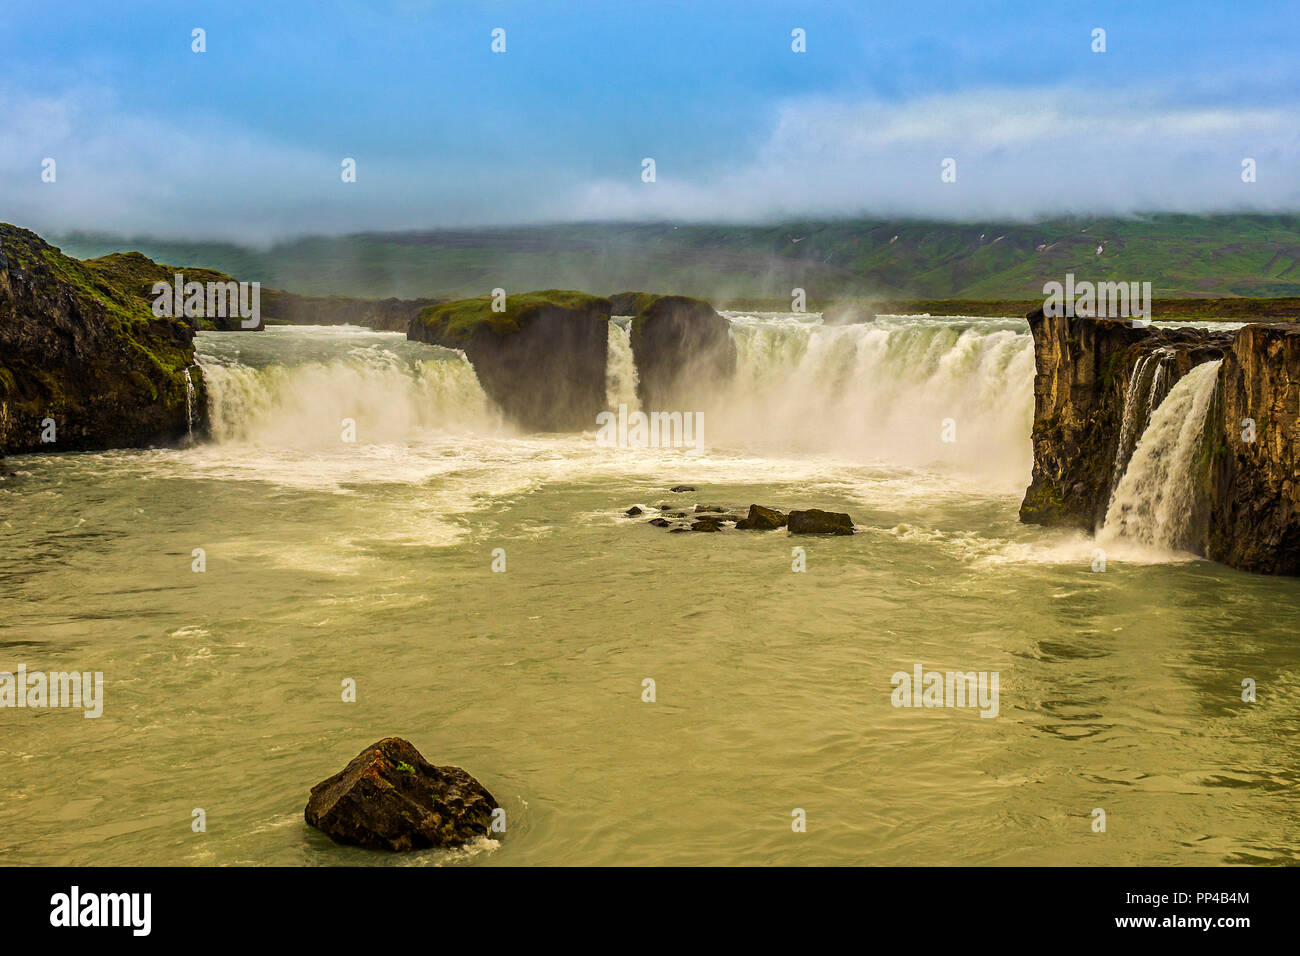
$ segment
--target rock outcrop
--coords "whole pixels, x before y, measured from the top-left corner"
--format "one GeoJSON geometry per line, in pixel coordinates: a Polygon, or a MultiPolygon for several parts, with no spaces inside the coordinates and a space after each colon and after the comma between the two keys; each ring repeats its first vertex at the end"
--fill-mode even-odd
{"type": "Polygon", "coordinates": [[[1300,329],[1286,325],[1247,325],[1238,332],[1219,369],[1216,401],[1210,428],[1217,437],[1211,449],[1209,529],[1206,556],[1243,570],[1293,575],[1300,574],[1300,329]]]}
{"type": "Polygon", "coordinates": [[[786,524],[791,535],[853,535],[854,531],[852,518],[848,514],[827,512],[819,509],[790,511],[786,524]]]}
{"type": "Polygon", "coordinates": [[[596,415],[605,409],[610,300],[573,291],[551,290],[506,297],[504,312],[493,312],[490,296],[425,307],[410,324],[409,339],[465,351],[485,392],[499,405],[511,421],[526,428],[544,431],[576,431],[596,428],[596,415]]]}
{"type": "Polygon", "coordinates": [[[306,822],[342,844],[401,852],[429,848],[456,848],[489,833],[497,801],[478,781],[459,767],[438,767],[428,763],[415,747],[403,738],[389,737],[366,748],[339,773],[313,786],[304,814],[306,822]]]}
{"type": "Polygon", "coordinates": [[[227,274],[205,268],[172,266],[156,262],[139,252],[115,253],[83,261],[86,267],[135,298],[140,306],[152,311],[156,297],[153,291],[154,283],[163,282],[174,287],[179,274],[183,283],[198,282],[207,289],[211,282],[223,286],[223,300],[226,292],[232,293],[226,308],[214,308],[211,315],[205,313],[207,308],[206,297],[193,319],[186,319],[198,331],[259,331],[264,327],[265,309],[258,307],[262,315],[256,324],[244,325],[245,319],[238,314],[239,295],[230,285],[238,286],[237,280],[227,274]]]}
{"type": "Polygon", "coordinates": [[[639,307],[631,324],[630,341],[638,376],[637,391],[643,410],[695,410],[719,382],[730,378],[735,373],[737,354],[730,333],[730,323],[704,301],[680,296],[650,296],[644,293],[625,293],[615,297],[618,305],[639,307]]]}
{"type": "Polygon", "coordinates": [[[1300,329],[1289,325],[1247,325],[1237,331],[1137,328],[1119,320],[1044,317],[1041,311],[1029,316],[1036,357],[1033,479],[1021,507],[1021,521],[1069,526],[1092,532],[1102,525],[1111,495],[1151,417],[1171,388],[1193,367],[1221,358],[1203,428],[1204,438],[1193,473],[1197,532],[1184,544],[1192,551],[1242,570],[1300,575],[1300,329]]]}
{"type": "Polygon", "coordinates": [[[137,262],[82,261],[66,256],[31,231],[0,223],[0,454],[136,447],[176,442],[202,430],[206,422],[206,400],[202,372],[194,363],[194,328],[187,319],[157,318],[134,284],[122,276],[137,262]]]}
{"type": "Polygon", "coordinates": [[[788,521],[787,516],[778,510],[768,508],[755,504],[751,504],[747,516],[736,523],[736,530],[775,530],[786,526],[788,521]]]}
{"type": "Polygon", "coordinates": [[[1154,403],[1146,400],[1125,427],[1125,401],[1142,357],[1151,357],[1162,370],[1158,382],[1149,363],[1150,384],[1166,391],[1194,366],[1223,356],[1231,344],[1231,333],[1189,328],[1167,329],[1136,327],[1126,320],[1045,316],[1041,309],[1027,316],[1034,342],[1036,372],[1032,479],[1019,511],[1023,522],[1074,527],[1092,533],[1103,522],[1116,474],[1122,471],[1154,403]]]}

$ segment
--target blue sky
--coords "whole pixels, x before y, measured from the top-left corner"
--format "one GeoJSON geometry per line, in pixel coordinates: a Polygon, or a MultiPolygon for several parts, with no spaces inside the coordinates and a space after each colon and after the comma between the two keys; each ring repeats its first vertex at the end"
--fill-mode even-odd
{"type": "Polygon", "coordinates": [[[746,220],[848,214],[966,218],[1076,212],[1300,208],[1300,7],[1293,3],[942,3],[908,2],[738,3],[422,2],[100,3],[9,4],[0,39],[0,217],[56,232],[76,228],[259,240],[294,233],[589,219],[746,220]],[[357,159],[357,182],[342,184],[338,164],[344,156],[357,159]],[[1246,156],[1257,160],[1258,181],[1242,184],[1239,165],[1246,156]],[[506,53],[491,53],[491,29],[506,29],[506,53]],[[806,30],[807,53],[791,52],[791,29],[806,30]],[[191,52],[193,27],[206,30],[207,53],[191,52]],[[957,182],[940,182],[943,159],[956,159],[957,182]],[[656,159],[656,183],[640,180],[645,156],[656,159]],[[1106,53],[1090,50],[1095,27],[1106,29],[1106,53]],[[41,162],[56,160],[56,182],[41,183],[41,162]]]}

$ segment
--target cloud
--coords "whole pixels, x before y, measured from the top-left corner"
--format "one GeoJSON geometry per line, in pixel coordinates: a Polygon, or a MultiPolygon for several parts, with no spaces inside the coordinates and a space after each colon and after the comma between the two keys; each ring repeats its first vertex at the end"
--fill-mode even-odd
{"type": "Polygon", "coordinates": [[[1172,103],[1155,94],[1117,96],[1077,89],[965,92],[895,103],[802,99],[775,104],[765,136],[749,155],[716,156],[707,168],[674,169],[670,155],[657,157],[657,183],[642,183],[639,161],[606,176],[579,182],[568,150],[583,150],[573,137],[466,167],[436,154],[386,155],[381,144],[357,144],[358,182],[344,185],[339,178],[341,155],[327,155],[236,123],[191,114],[163,117],[135,113],[102,88],[71,88],[55,96],[0,90],[6,135],[0,138],[0,206],[6,218],[50,233],[78,229],[261,242],[293,234],[597,219],[709,220],[736,221],[856,214],[948,218],[1022,218],[1065,212],[1108,214],[1142,211],[1300,210],[1300,187],[1295,176],[1300,150],[1300,111],[1293,106],[1240,109],[1172,103]],[[1248,156],[1258,163],[1258,182],[1241,182],[1241,161],[1248,156]],[[940,163],[947,157],[956,161],[957,182],[940,182],[940,163]],[[57,183],[40,182],[43,158],[57,160],[57,183]]]}
{"type": "Polygon", "coordinates": [[[588,185],[574,201],[577,218],[763,219],[778,216],[865,214],[963,219],[993,217],[1022,218],[1063,212],[1118,213],[1155,210],[1201,212],[1237,209],[1300,210],[1300,186],[1295,175],[1300,151],[1300,110],[1280,107],[1239,110],[1161,103],[1156,97],[1104,98],[1081,90],[962,93],[898,103],[846,103],[815,99],[786,102],[778,109],[771,136],[756,154],[706,178],[675,176],[671,167],[658,163],[656,184],[608,179],[588,185]],[[1241,165],[1244,158],[1257,160],[1257,182],[1242,183],[1241,165]],[[941,182],[941,162],[956,160],[956,182],[941,182]]]}

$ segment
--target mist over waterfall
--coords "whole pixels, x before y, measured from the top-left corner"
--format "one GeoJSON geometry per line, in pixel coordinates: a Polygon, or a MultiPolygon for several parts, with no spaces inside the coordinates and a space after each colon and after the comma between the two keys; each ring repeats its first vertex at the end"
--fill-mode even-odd
{"type": "Polygon", "coordinates": [[[885,316],[869,324],[829,327],[803,317],[733,316],[732,334],[739,353],[736,379],[720,391],[709,416],[712,442],[733,442],[745,448],[787,454],[815,454],[910,467],[931,467],[980,474],[1011,485],[1025,483],[1031,470],[1034,361],[1032,342],[1024,323],[1014,320],[959,320],[885,316]]]}
{"type": "Polygon", "coordinates": [[[1204,497],[1196,468],[1205,446],[1207,417],[1214,396],[1221,359],[1196,366],[1174,385],[1162,402],[1156,407],[1111,498],[1103,527],[1097,536],[1100,541],[1134,540],[1143,544],[1173,550],[1183,550],[1195,546],[1203,533],[1204,497]]]}

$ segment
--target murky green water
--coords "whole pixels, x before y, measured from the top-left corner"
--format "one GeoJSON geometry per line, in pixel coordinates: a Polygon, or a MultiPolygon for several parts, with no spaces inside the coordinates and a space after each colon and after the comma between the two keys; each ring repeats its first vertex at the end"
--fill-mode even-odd
{"type": "Polygon", "coordinates": [[[1105,573],[1094,573],[1091,538],[1018,524],[1016,512],[1028,474],[1027,337],[1014,323],[886,323],[876,360],[902,363],[872,376],[839,354],[850,345],[863,363],[873,346],[857,332],[837,346],[758,322],[742,345],[742,387],[757,390],[718,406],[708,453],[600,448],[592,436],[518,436],[500,424],[456,357],[357,330],[276,330],[203,339],[219,425],[216,441],[188,449],[15,457],[0,485],[0,669],[103,671],[106,703],[100,720],[70,709],[0,709],[0,861],[9,864],[1150,864],[1291,863],[1300,859],[1299,585],[1171,555],[1111,551],[1105,573]],[[507,836],[464,852],[395,857],[335,846],[301,820],[309,788],[383,735],[407,736],[432,762],[463,765],[507,808],[507,836]],[[815,541],[774,533],[670,534],[620,516],[626,507],[671,499],[711,505],[815,506],[852,513],[859,534],[815,541]],[[999,672],[1000,714],[891,706],[892,674],[924,669],[999,672]],[[939,407],[955,407],[961,451],[934,446],[939,407]],[[356,421],[357,442],[339,441],[341,418],[356,421]],[[1257,681],[1258,701],[1241,701],[1242,679],[1257,681]],[[791,571],[794,546],[806,548],[806,572],[791,571]],[[207,833],[191,832],[193,809],[206,811],[207,833]],[[1106,810],[1106,833],[1092,832],[1094,807],[1106,810]],[[806,811],[807,833],[792,832],[794,809],[806,811]],[[357,702],[342,701],[344,679],[356,680],[357,702]],[[206,572],[191,571],[194,548],[206,552],[206,572]],[[656,702],[642,702],[643,679],[655,680],[656,702]],[[495,548],[505,549],[506,572],[491,571],[495,548]],[[675,496],[666,489],[685,480],[699,491],[675,496]]]}

